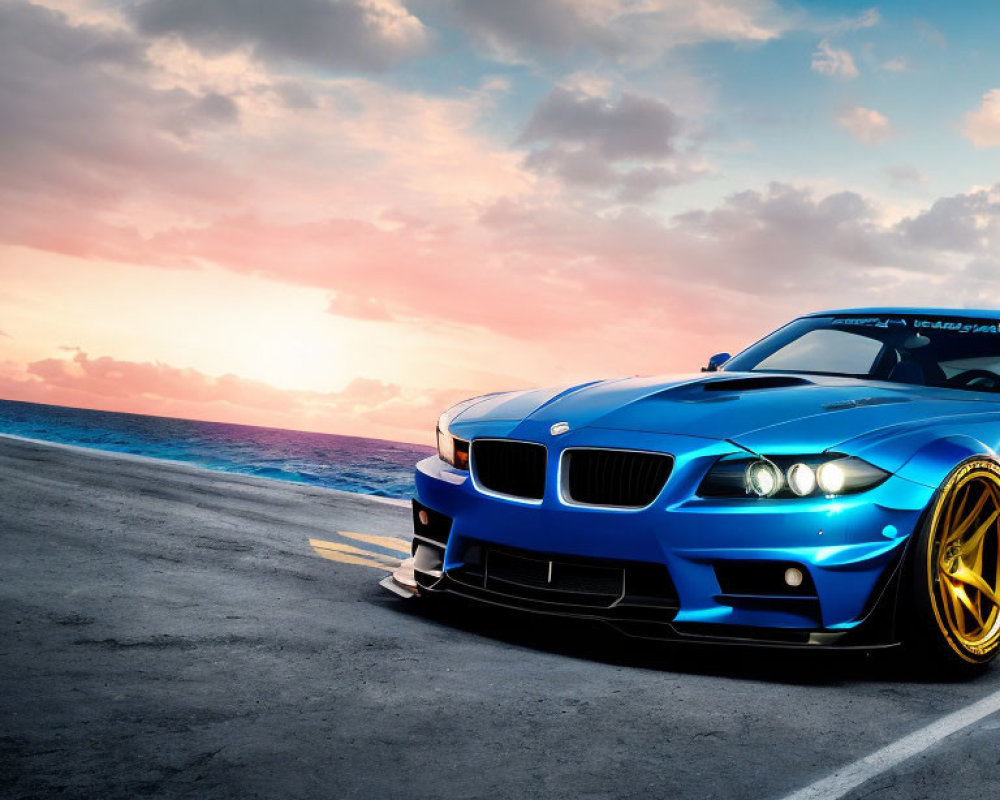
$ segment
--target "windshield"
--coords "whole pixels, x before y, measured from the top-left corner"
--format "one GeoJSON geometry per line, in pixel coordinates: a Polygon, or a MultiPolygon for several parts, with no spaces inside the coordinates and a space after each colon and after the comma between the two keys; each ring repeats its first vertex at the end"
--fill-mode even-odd
{"type": "Polygon", "coordinates": [[[807,373],[872,379],[898,383],[1000,393],[1000,321],[902,314],[890,316],[829,316],[798,319],[775,332],[730,360],[724,367],[724,371],[807,373]]]}

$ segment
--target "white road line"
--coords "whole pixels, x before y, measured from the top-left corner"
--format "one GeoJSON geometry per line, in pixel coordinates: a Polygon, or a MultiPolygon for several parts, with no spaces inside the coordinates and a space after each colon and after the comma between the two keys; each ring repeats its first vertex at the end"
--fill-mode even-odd
{"type": "Polygon", "coordinates": [[[923,728],[856,761],[837,770],[827,777],[787,796],[782,800],[837,800],[872,778],[890,770],[899,764],[926,750],[945,738],[1000,710],[1000,690],[971,705],[950,714],[923,728]]]}

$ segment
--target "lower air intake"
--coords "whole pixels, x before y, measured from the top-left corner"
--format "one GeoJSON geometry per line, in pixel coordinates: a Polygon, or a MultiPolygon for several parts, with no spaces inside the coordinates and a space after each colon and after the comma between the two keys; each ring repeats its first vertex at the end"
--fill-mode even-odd
{"type": "Polygon", "coordinates": [[[463,539],[454,557],[459,564],[447,572],[452,591],[514,607],[554,613],[589,613],[600,618],[668,622],[678,608],[677,594],[666,566],[661,564],[610,560],[534,552],[463,539]]]}

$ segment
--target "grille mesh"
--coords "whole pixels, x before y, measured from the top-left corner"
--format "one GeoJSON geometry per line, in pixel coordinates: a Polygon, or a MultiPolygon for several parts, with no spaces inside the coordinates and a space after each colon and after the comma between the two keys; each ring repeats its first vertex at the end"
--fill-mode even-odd
{"type": "Polygon", "coordinates": [[[567,477],[564,491],[573,502],[595,505],[623,507],[643,507],[653,502],[662,489],[672,469],[673,459],[670,455],[603,449],[573,449],[566,451],[567,477]]]}
{"type": "Polygon", "coordinates": [[[477,440],[472,443],[472,464],[477,482],[483,487],[497,493],[539,501],[544,496],[546,464],[546,450],[544,446],[532,443],[503,440],[477,440]]]}

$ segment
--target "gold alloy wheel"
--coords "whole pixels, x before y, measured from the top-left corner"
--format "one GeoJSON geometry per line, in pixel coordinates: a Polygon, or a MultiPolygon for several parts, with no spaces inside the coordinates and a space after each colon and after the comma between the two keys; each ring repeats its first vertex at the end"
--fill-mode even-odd
{"type": "Polygon", "coordinates": [[[979,663],[991,657],[1000,643],[1000,522],[1000,467],[990,460],[972,460],[963,465],[951,475],[941,492],[933,511],[927,551],[927,576],[931,605],[939,627],[950,647],[967,662],[979,663]]]}

